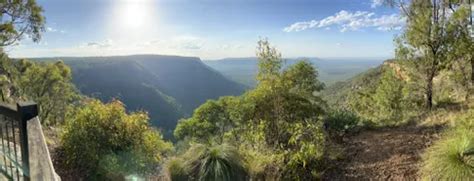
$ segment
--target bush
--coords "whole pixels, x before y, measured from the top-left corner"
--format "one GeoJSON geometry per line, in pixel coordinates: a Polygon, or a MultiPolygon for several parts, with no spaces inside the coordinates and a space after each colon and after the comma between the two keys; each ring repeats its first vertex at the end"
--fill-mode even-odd
{"type": "Polygon", "coordinates": [[[172,146],[170,143],[163,141],[160,133],[154,130],[149,126],[147,114],[142,112],[127,114],[123,104],[118,101],[113,101],[107,104],[104,104],[96,100],[91,100],[82,107],[78,109],[72,119],[67,121],[65,125],[64,131],[61,136],[61,145],[65,152],[68,165],[74,168],[79,169],[84,171],[84,176],[90,179],[99,179],[123,177],[129,174],[145,174],[153,170],[162,159],[165,153],[171,150],[172,146]]]}
{"type": "Polygon", "coordinates": [[[444,135],[442,139],[438,141],[431,147],[427,150],[423,156],[423,162],[421,172],[422,177],[427,180],[470,180],[474,179],[474,110],[472,110],[459,118],[457,124],[444,135]]]}
{"type": "Polygon", "coordinates": [[[177,157],[173,157],[168,160],[165,165],[165,171],[167,175],[166,175],[169,180],[176,181],[182,181],[189,180],[188,174],[185,167],[184,160],[181,158],[177,157]]]}
{"type": "Polygon", "coordinates": [[[329,113],[325,120],[324,126],[325,128],[331,136],[342,136],[355,129],[359,124],[359,117],[353,113],[349,111],[343,110],[336,110],[329,113]]]}
{"type": "Polygon", "coordinates": [[[278,180],[282,176],[282,172],[284,155],[275,153],[268,149],[262,148],[256,149],[249,145],[239,147],[239,151],[244,157],[246,161],[246,168],[248,169],[250,178],[253,180],[278,180]]]}
{"type": "Polygon", "coordinates": [[[194,180],[213,181],[211,180],[229,181],[248,180],[248,173],[244,166],[244,160],[235,148],[226,144],[214,146],[199,144],[194,144],[188,151],[179,158],[175,158],[167,162],[166,168],[167,168],[169,178],[173,180],[194,180]]]}

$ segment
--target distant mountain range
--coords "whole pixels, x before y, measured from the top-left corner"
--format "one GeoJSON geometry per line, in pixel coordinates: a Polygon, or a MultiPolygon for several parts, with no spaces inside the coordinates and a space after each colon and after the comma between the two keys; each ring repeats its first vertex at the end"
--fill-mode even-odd
{"type": "Polygon", "coordinates": [[[150,116],[152,124],[162,129],[166,137],[170,138],[177,121],[181,118],[190,116],[195,108],[202,104],[209,99],[216,99],[221,96],[236,95],[242,94],[245,90],[245,86],[228,79],[218,72],[203,64],[199,58],[189,57],[150,55],[133,55],[131,56],[89,57],[72,57],[40,58],[34,60],[62,60],[71,67],[73,76],[73,81],[76,86],[83,94],[97,98],[103,101],[109,101],[116,98],[124,102],[128,110],[143,110],[148,112],[150,116]]]}
{"type": "MultiPolygon", "coordinates": [[[[381,65],[386,58],[309,58],[291,58],[286,60],[286,65],[290,65],[302,59],[307,59],[315,65],[319,73],[319,79],[328,85],[330,85],[337,82],[346,80],[369,69],[381,65]]],[[[204,63],[233,80],[251,87],[255,86],[256,82],[255,78],[258,68],[257,63],[257,58],[253,57],[247,58],[229,58],[217,60],[206,60],[204,63]]]]}
{"type": "MultiPolygon", "coordinates": [[[[41,61],[62,60],[72,68],[73,82],[82,94],[100,99],[105,102],[115,99],[122,100],[129,111],[143,110],[148,112],[153,125],[162,129],[163,134],[168,138],[172,138],[172,132],[178,120],[192,115],[193,110],[209,99],[216,99],[222,96],[239,95],[256,84],[255,78],[257,71],[257,58],[231,58],[213,61],[202,61],[198,58],[190,57],[151,55],[133,55],[129,56],[83,57],[36,58],[32,60],[41,61]]],[[[382,63],[384,59],[330,59],[308,58],[318,69],[320,79],[327,84],[330,84],[350,78],[382,63]]],[[[285,65],[291,65],[301,59],[287,59],[285,65]]]]}

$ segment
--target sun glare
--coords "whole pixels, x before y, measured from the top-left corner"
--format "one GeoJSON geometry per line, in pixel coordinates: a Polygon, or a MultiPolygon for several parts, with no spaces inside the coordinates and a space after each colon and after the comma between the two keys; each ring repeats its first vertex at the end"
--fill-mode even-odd
{"type": "Polygon", "coordinates": [[[133,29],[144,28],[151,19],[153,14],[152,9],[153,6],[149,0],[128,0],[124,1],[121,1],[118,10],[119,15],[120,19],[117,22],[121,24],[121,28],[130,29],[128,30],[133,29]]]}
{"type": "Polygon", "coordinates": [[[111,12],[110,21],[108,21],[107,30],[108,38],[114,40],[116,44],[125,44],[127,45],[132,44],[146,40],[150,35],[155,34],[158,30],[159,24],[157,3],[153,0],[116,0],[111,12]]]}
{"type": "Polygon", "coordinates": [[[142,3],[129,3],[124,7],[122,17],[123,23],[126,27],[133,28],[138,28],[144,25],[146,21],[148,13],[147,11],[147,7],[142,3]]]}

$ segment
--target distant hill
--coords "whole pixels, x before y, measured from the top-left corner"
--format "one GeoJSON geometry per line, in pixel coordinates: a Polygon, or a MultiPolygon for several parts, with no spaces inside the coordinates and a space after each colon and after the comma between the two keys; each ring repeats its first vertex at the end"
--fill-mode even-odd
{"type": "MultiPolygon", "coordinates": [[[[323,59],[317,58],[306,58],[316,66],[319,72],[319,76],[320,80],[329,85],[339,81],[343,81],[369,69],[382,64],[384,58],[327,58],[323,59]]],[[[207,60],[203,62],[233,80],[251,87],[256,85],[255,77],[258,68],[257,65],[257,58],[253,57],[249,57],[247,58],[230,58],[218,60],[207,60]]],[[[304,58],[297,58],[295,59],[286,59],[286,65],[290,65],[304,58]]]]}
{"type": "Polygon", "coordinates": [[[192,115],[193,110],[209,99],[215,99],[221,96],[234,95],[242,94],[246,90],[244,86],[228,79],[218,72],[203,64],[199,58],[189,57],[150,55],[134,55],[132,56],[90,57],[67,57],[47,58],[35,59],[38,60],[45,60],[58,59],[62,60],[72,68],[73,78],[73,82],[82,93],[106,101],[116,98],[124,102],[128,110],[144,110],[148,112],[153,125],[163,128],[165,135],[170,135],[175,126],[178,119],[192,115]]]}
{"type": "Polygon", "coordinates": [[[344,81],[340,81],[333,84],[325,88],[321,93],[322,98],[327,101],[330,106],[336,106],[345,107],[347,100],[348,96],[355,91],[367,88],[368,87],[375,87],[380,79],[382,72],[382,65],[372,68],[371,68],[364,72],[360,73],[353,77],[344,81]]]}

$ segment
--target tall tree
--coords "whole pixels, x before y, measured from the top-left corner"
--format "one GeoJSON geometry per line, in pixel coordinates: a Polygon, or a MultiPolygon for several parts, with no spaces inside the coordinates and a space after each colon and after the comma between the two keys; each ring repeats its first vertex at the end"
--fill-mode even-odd
{"type": "Polygon", "coordinates": [[[421,0],[412,0],[408,7],[401,3],[400,6],[407,18],[407,24],[402,34],[396,39],[397,47],[397,58],[405,60],[412,61],[415,68],[419,74],[424,86],[423,87],[425,94],[425,103],[428,109],[433,108],[433,80],[438,74],[449,62],[448,55],[450,51],[452,51],[453,46],[451,33],[449,31],[448,27],[450,23],[449,19],[453,9],[449,8],[450,3],[443,0],[435,0],[431,1],[421,0]]]}
{"type": "Polygon", "coordinates": [[[378,117],[382,118],[382,121],[390,121],[396,124],[397,122],[402,120],[403,116],[403,96],[404,98],[403,92],[403,88],[404,82],[400,78],[396,76],[395,70],[393,68],[386,66],[388,67],[384,67],[383,74],[381,78],[380,82],[373,96],[373,98],[378,108],[377,112],[379,115],[378,117]]]}
{"type": "Polygon", "coordinates": [[[448,59],[451,60],[449,66],[453,71],[456,80],[462,85],[466,92],[466,101],[469,100],[472,85],[474,85],[474,41],[472,37],[468,26],[472,23],[470,18],[471,14],[471,7],[467,4],[461,4],[453,14],[448,27],[448,31],[452,37],[451,39],[453,46],[452,51],[450,51],[448,55],[448,59]]]}
{"type": "Polygon", "coordinates": [[[17,89],[16,88],[15,83],[17,82],[17,78],[19,74],[14,64],[16,64],[4,53],[0,52],[0,94],[1,98],[0,101],[5,102],[11,102],[14,100],[13,97],[17,97],[15,95],[17,89]]]}
{"type": "Polygon", "coordinates": [[[0,8],[1,12],[0,17],[0,46],[6,46],[11,45],[15,43],[19,40],[26,36],[30,38],[35,42],[39,41],[41,37],[41,33],[45,28],[45,19],[43,15],[42,16],[43,11],[42,7],[37,4],[35,0],[0,0],[0,8]]]}
{"type": "MultiPolygon", "coordinates": [[[[472,51],[469,47],[473,44],[469,34],[468,25],[473,23],[467,11],[471,12],[471,0],[384,0],[384,4],[391,7],[397,7],[407,19],[407,27],[403,35],[397,40],[399,53],[403,54],[403,58],[408,58],[424,63],[416,63],[417,70],[424,74],[425,85],[424,87],[426,96],[426,104],[428,108],[432,108],[432,85],[433,87],[432,79],[436,76],[440,69],[449,66],[462,64],[459,60],[468,60],[471,67],[466,67],[463,65],[460,70],[467,72],[470,68],[470,76],[471,83],[465,82],[468,84],[474,84],[474,58],[472,58],[472,51]],[[449,25],[452,23],[456,24],[456,26],[449,25]],[[454,23],[452,19],[458,19],[454,23]],[[405,55],[410,53],[410,56],[405,55]]],[[[464,79],[467,76],[463,75],[464,79]]]]}
{"type": "MultiPolygon", "coordinates": [[[[232,97],[222,98],[217,101],[209,101],[197,109],[191,118],[179,122],[174,134],[180,139],[187,138],[201,142],[208,143],[209,141],[218,143],[225,142],[237,143],[241,149],[254,151],[260,154],[264,154],[266,150],[270,150],[272,155],[278,155],[275,161],[281,158],[285,165],[278,165],[278,174],[281,180],[315,180],[320,164],[320,159],[324,150],[324,136],[322,128],[322,117],[325,113],[326,103],[315,93],[322,89],[323,85],[318,79],[317,69],[307,61],[302,61],[283,69],[283,60],[280,53],[265,40],[261,40],[258,44],[257,53],[259,64],[257,79],[258,83],[256,88],[239,97],[232,97]]],[[[269,167],[263,166],[265,170],[273,166],[273,157],[270,162],[265,162],[269,167]]]]}
{"type": "Polygon", "coordinates": [[[55,124],[64,121],[66,114],[71,106],[72,103],[77,96],[74,86],[72,83],[72,77],[70,68],[62,62],[48,63],[31,63],[26,60],[18,62],[23,65],[18,81],[18,85],[20,94],[20,99],[36,101],[39,105],[40,113],[41,111],[40,117],[43,123],[48,124],[55,124]]]}

